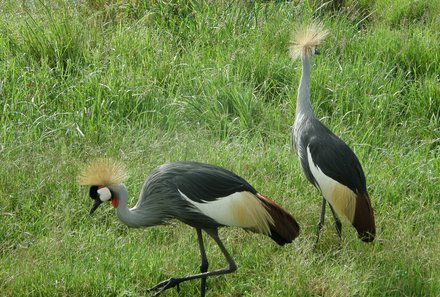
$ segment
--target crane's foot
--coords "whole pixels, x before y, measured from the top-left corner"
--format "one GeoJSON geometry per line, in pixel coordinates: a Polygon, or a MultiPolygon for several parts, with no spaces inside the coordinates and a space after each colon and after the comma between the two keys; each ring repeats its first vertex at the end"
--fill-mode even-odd
{"type": "Polygon", "coordinates": [[[151,297],[154,297],[159,295],[164,291],[171,288],[176,287],[177,291],[180,292],[180,288],[179,285],[181,281],[182,283],[182,279],[176,278],[170,278],[170,279],[162,281],[155,286],[146,290],[146,293],[155,292],[151,297]]]}

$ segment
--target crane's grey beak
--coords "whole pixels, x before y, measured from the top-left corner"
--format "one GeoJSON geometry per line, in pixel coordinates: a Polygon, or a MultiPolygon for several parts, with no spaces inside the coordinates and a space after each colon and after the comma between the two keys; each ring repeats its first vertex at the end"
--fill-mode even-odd
{"type": "Polygon", "coordinates": [[[91,214],[98,208],[101,203],[102,205],[102,201],[98,198],[96,199],[95,200],[95,201],[90,211],[90,215],[91,214]]]}

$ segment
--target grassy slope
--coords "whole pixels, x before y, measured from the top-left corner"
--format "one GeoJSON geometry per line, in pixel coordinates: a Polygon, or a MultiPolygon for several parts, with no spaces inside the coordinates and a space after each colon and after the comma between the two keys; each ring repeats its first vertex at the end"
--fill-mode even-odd
{"type": "MultiPolygon", "coordinates": [[[[162,162],[183,159],[204,161],[226,167],[245,177],[260,191],[272,197],[292,212],[302,226],[302,234],[293,244],[280,248],[268,239],[236,229],[223,229],[220,234],[240,268],[234,275],[209,279],[208,296],[278,296],[282,295],[367,296],[423,296],[439,294],[439,186],[440,32],[440,6],[433,1],[394,0],[394,6],[378,1],[346,1],[345,6],[334,11],[316,1],[294,3],[241,5],[215,4],[209,6],[182,1],[144,5],[140,1],[112,2],[87,1],[76,7],[52,1],[50,5],[5,1],[0,4],[0,99],[2,111],[0,115],[0,291],[7,296],[57,295],[66,296],[142,296],[142,290],[167,277],[197,272],[199,260],[195,231],[179,223],[142,230],[130,230],[119,223],[110,208],[103,207],[92,217],[87,214],[90,204],[86,191],[76,185],[75,177],[82,163],[92,157],[105,155],[124,160],[132,175],[127,183],[133,203],[147,173],[162,162]],[[290,146],[290,131],[300,70],[299,61],[289,61],[287,48],[290,30],[312,18],[320,19],[331,32],[313,63],[312,84],[313,103],[318,116],[353,147],[363,164],[377,218],[378,238],[369,246],[358,241],[351,226],[344,227],[343,252],[337,253],[337,238],[329,215],[318,251],[311,252],[320,204],[319,194],[305,179],[290,146]]],[[[217,248],[208,239],[208,255],[212,268],[224,266],[224,262],[217,248]]],[[[182,286],[183,295],[197,295],[198,283],[190,282],[182,286]]],[[[174,290],[166,295],[178,296],[174,290]]]]}

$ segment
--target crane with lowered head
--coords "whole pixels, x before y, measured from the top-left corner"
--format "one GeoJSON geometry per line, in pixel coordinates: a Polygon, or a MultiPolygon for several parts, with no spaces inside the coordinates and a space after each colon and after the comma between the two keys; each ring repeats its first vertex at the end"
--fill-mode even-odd
{"type": "Polygon", "coordinates": [[[346,144],[315,117],[310,99],[311,57],[317,52],[317,47],[327,34],[320,24],[312,24],[297,31],[292,34],[290,46],[290,54],[293,59],[299,58],[302,63],[302,74],[298,90],[292,140],[298,154],[302,168],[307,178],[322,194],[322,202],[321,215],[317,227],[317,237],[315,247],[319,240],[320,232],[324,223],[326,202],[328,203],[333,215],[338,235],[341,239],[342,224],[339,218],[346,218],[356,229],[361,240],[365,242],[372,242],[375,237],[375,223],[373,210],[366,187],[366,179],[361,164],[352,150],[346,144]]]}
{"type": "Polygon", "coordinates": [[[225,226],[236,226],[250,231],[267,235],[280,245],[292,242],[299,234],[299,226],[293,217],[285,210],[269,198],[256,191],[247,181],[232,172],[220,167],[204,163],[185,161],[164,164],[153,170],[144,183],[139,199],[133,208],[127,208],[128,192],[123,183],[126,176],[125,170],[121,163],[108,159],[98,159],[87,165],[80,174],[78,180],[80,184],[90,186],[89,195],[95,201],[90,213],[93,213],[104,201],[111,201],[118,217],[124,224],[133,228],[154,226],[163,224],[172,219],[177,219],[191,226],[196,229],[201,258],[200,273],[166,280],[147,290],[147,292],[154,292],[153,296],[157,296],[165,290],[177,286],[182,282],[194,279],[201,279],[200,293],[205,297],[206,277],[235,272],[237,266],[220,239],[218,233],[218,228],[225,226]],[[206,232],[216,243],[228,262],[228,267],[208,272],[208,262],[202,236],[202,230],[206,232]]]}

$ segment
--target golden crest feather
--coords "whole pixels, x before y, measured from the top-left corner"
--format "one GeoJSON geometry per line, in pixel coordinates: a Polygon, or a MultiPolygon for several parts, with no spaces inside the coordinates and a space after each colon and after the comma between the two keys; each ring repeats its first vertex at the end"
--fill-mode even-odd
{"type": "Polygon", "coordinates": [[[123,164],[114,160],[106,158],[101,158],[93,161],[86,166],[84,168],[78,177],[78,183],[81,185],[96,185],[109,186],[121,184],[128,176],[126,172],[125,168],[123,164]]]}
{"type": "Polygon", "coordinates": [[[291,35],[290,44],[289,49],[291,58],[295,59],[301,57],[309,57],[312,53],[312,49],[321,43],[325,38],[328,34],[328,31],[323,28],[322,24],[318,23],[312,23],[309,25],[301,28],[295,31],[291,35]]]}

